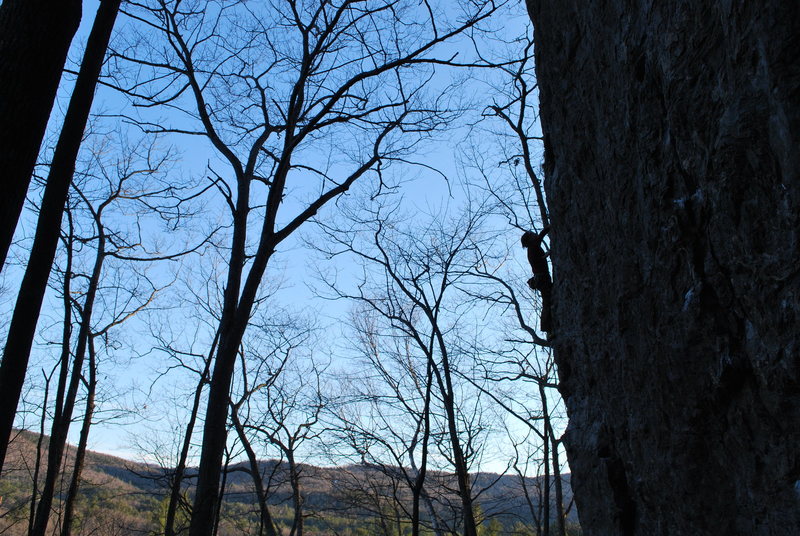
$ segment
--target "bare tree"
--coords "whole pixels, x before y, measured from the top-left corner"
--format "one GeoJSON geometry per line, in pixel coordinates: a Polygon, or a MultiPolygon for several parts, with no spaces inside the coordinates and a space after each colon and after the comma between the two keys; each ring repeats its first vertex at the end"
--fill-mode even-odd
{"type": "Polygon", "coordinates": [[[486,186],[514,223],[525,222],[512,216],[524,211],[529,220],[540,221],[543,227],[549,226],[549,213],[539,169],[539,160],[543,147],[543,138],[534,134],[538,126],[538,117],[533,107],[537,96],[533,59],[534,44],[531,34],[531,27],[526,27],[526,34],[521,40],[522,45],[520,57],[509,64],[499,63],[496,68],[502,75],[494,102],[483,111],[484,118],[497,118],[501,124],[501,129],[492,129],[502,153],[500,165],[511,172],[515,195],[509,198],[504,196],[508,193],[507,181],[487,181],[486,186]]]}
{"type": "MultiPolygon", "coordinates": [[[[306,345],[309,333],[304,327],[273,325],[266,326],[272,331],[290,336],[278,349],[283,354],[282,359],[273,365],[273,370],[265,374],[253,374],[251,369],[249,382],[244,377],[249,368],[243,362],[242,371],[244,385],[242,396],[238,402],[232,405],[233,422],[242,443],[249,446],[252,437],[277,451],[281,466],[285,465],[287,478],[291,492],[290,500],[293,516],[289,532],[290,536],[302,536],[304,532],[305,500],[302,485],[305,470],[300,463],[304,444],[317,439],[320,432],[319,426],[320,414],[325,404],[322,389],[322,375],[324,368],[313,361],[311,356],[304,357],[296,355],[298,345],[306,345]]],[[[262,479],[251,447],[248,454],[255,478],[262,479]]],[[[278,473],[274,471],[268,479],[269,487],[277,484],[278,473]]],[[[266,495],[264,493],[262,509],[266,509],[266,495]]]]}
{"type": "MultiPolygon", "coordinates": [[[[443,528],[433,501],[446,491],[435,479],[429,478],[429,468],[437,466],[430,461],[433,439],[442,436],[441,423],[443,419],[436,406],[440,400],[436,394],[432,361],[417,350],[414,340],[386,324],[378,312],[363,303],[357,305],[350,322],[356,344],[353,349],[358,358],[351,366],[363,372],[341,383],[347,387],[340,403],[334,406],[332,432],[346,460],[354,453],[357,461],[381,472],[388,481],[397,482],[389,489],[396,490],[391,501],[402,514],[393,516],[394,522],[410,525],[412,534],[416,535],[426,528],[441,536],[443,528]],[[402,490],[409,490],[410,504],[402,490]]],[[[352,376],[351,371],[345,371],[344,376],[352,376]]]]}
{"type": "Polygon", "coordinates": [[[199,372],[192,398],[192,404],[178,455],[177,462],[168,480],[169,498],[165,519],[164,532],[165,536],[173,536],[177,533],[176,526],[177,515],[181,506],[188,508],[188,504],[181,504],[184,496],[182,491],[192,442],[193,433],[195,428],[203,390],[209,383],[211,359],[211,355],[216,347],[217,339],[211,344],[210,355],[204,355],[203,367],[199,372]]]}
{"type": "Polygon", "coordinates": [[[172,288],[180,288],[178,294],[182,297],[178,304],[167,311],[154,314],[150,316],[150,332],[154,340],[154,350],[165,355],[165,367],[159,370],[156,379],[150,387],[151,392],[159,389],[158,383],[167,378],[173,370],[178,369],[188,373],[190,379],[183,382],[192,385],[191,392],[178,394],[179,400],[191,399],[181,437],[177,438],[177,451],[174,459],[169,458],[161,463],[164,470],[163,478],[169,494],[163,528],[165,536],[173,536],[189,528],[179,524],[179,520],[190,519],[191,504],[187,502],[188,492],[185,482],[189,476],[196,477],[187,473],[203,395],[210,381],[210,373],[214,354],[219,341],[218,327],[219,323],[219,303],[215,300],[220,293],[216,286],[217,280],[213,267],[209,273],[201,272],[206,268],[202,265],[195,268],[200,272],[200,278],[192,274],[179,280],[172,288]],[[187,315],[175,323],[175,315],[180,312],[187,315]],[[187,341],[186,326],[192,326],[193,330],[187,341]],[[180,330],[173,329],[173,325],[181,326],[180,330]]]}
{"type": "Polygon", "coordinates": [[[235,389],[238,393],[230,403],[232,424],[246,453],[260,511],[259,534],[274,535],[280,533],[272,520],[268,504],[268,495],[284,460],[288,467],[288,479],[291,490],[291,500],[294,513],[290,534],[294,536],[302,536],[304,515],[298,447],[304,442],[317,436],[316,426],[322,406],[320,379],[321,370],[312,362],[306,367],[299,363],[305,357],[297,355],[308,342],[311,330],[298,316],[276,308],[273,316],[256,321],[240,353],[241,373],[235,389]],[[263,444],[277,448],[281,462],[275,466],[268,477],[263,473],[256,449],[263,444]]]}
{"type": "Polygon", "coordinates": [[[36,232],[24,276],[21,283],[0,366],[0,391],[6,394],[0,405],[0,472],[1,470],[26,372],[36,326],[60,234],[62,215],[67,198],[84,132],[89,116],[98,79],[121,0],[102,0],[93,25],[50,168],[38,217],[36,232]]]}
{"type": "Polygon", "coordinates": [[[424,357],[415,356],[413,340],[389,329],[384,329],[376,311],[362,304],[352,313],[351,322],[357,343],[355,349],[360,359],[352,365],[365,372],[348,381],[341,380],[342,384],[348,386],[340,396],[342,400],[331,408],[333,419],[329,426],[338,448],[354,453],[359,461],[378,469],[389,479],[396,480],[411,493],[411,509],[401,495],[394,497],[394,501],[404,514],[402,521],[407,519],[413,536],[417,536],[424,526],[430,526],[436,536],[442,534],[439,520],[431,496],[431,485],[428,479],[429,455],[434,417],[432,405],[434,383],[432,363],[424,357]]]}
{"type": "MultiPolygon", "coordinates": [[[[527,427],[541,442],[543,478],[540,521],[542,534],[550,534],[551,518],[556,520],[556,533],[562,536],[566,533],[564,496],[561,477],[563,448],[557,428],[564,418],[555,365],[548,340],[542,336],[530,319],[545,312],[541,308],[549,306],[523,283],[530,274],[526,261],[521,271],[513,270],[513,258],[522,252],[516,243],[512,243],[517,254],[502,247],[495,251],[481,250],[481,262],[475,264],[474,281],[465,291],[490,309],[497,317],[506,319],[500,329],[503,338],[488,343],[480,352],[485,357],[467,379],[485,392],[515,420],[527,427]],[[555,505],[555,515],[551,515],[551,503],[555,505]]],[[[525,35],[514,46],[522,45],[518,60],[510,63],[499,62],[492,79],[495,92],[494,102],[485,109],[475,134],[476,147],[465,156],[470,170],[482,179],[478,185],[492,201],[492,211],[504,219],[521,235],[526,230],[548,228],[549,214],[540,174],[544,138],[538,135],[538,118],[532,106],[537,98],[537,88],[533,66],[533,44],[531,28],[527,26],[525,35]]]]}
{"type": "Polygon", "coordinates": [[[144,106],[167,106],[185,113],[185,121],[171,125],[139,123],[152,130],[200,135],[209,141],[225,171],[219,173],[210,167],[229,210],[232,229],[217,348],[207,404],[197,490],[190,535],[210,535],[219,489],[220,467],[227,435],[228,399],[236,358],[268,264],[277,248],[302,225],[364,176],[376,176],[424,135],[445,122],[448,115],[422,91],[437,66],[454,64],[451,52],[437,55],[438,47],[492,14],[494,3],[469,4],[452,22],[434,19],[432,10],[411,9],[411,5],[378,0],[367,2],[258,4],[239,2],[163,2],[132,3],[128,14],[140,24],[142,35],[117,48],[115,57],[141,74],[127,85],[122,77],[117,84],[144,106]],[[251,245],[252,224],[260,226],[251,245]]]}
{"type": "Polygon", "coordinates": [[[72,250],[67,253],[67,270],[63,272],[64,295],[69,298],[71,313],[65,313],[62,343],[61,366],[49,444],[47,469],[31,535],[43,536],[46,531],[69,430],[82,384],[87,388],[85,412],[71,485],[68,491],[62,534],[69,534],[74,501],[77,495],[94,407],[97,384],[97,352],[95,341],[103,338],[149,305],[159,288],[145,274],[125,265],[177,258],[187,252],[148,254],[142,229],[147,218],[161,218],[168,222],[184,217],[182,189],[167,179],[168,165],[173,156],[169,150],[161,151],[156,148],[157,141],[132,143],[113,135],[102,139],[92,151],[90,166],[73,186],[78,202],[68,210],[69,233],[64,241],[72,250]],[[83,212],[86,236],[77,235],[73,228],[79,208],[83,212]],[[122,282],[106,275],[110,259],[113,271],[133,273],[134,279],[124,275],[122,282]],[[105,153],[109,138],[121,147],[120,153],[105,153]],[[78,325],[77,336],[72,340],[73,313],[78,325]],[[76,263],[84,259],[85,273],[76,263]],[[135,221],[125,221],[129,215],[139,216],[135,221]],[[83,370],[88,352],[88,374],[83,370]]]}
{"type": "Polygon", "coordinates": [[[522,282],[526,277],[497,267],[512,264],[502,257],[493,258],[486,252],[481,252],[481,262],[475,264],[472,284],[463,286],[463,291],[484,305],[496,317],[505,319],[497,328],[499,337],[483,341],[474,368],[460,376],[487,395],[511,417],[528,428],[541,442],[543,476],[542,497],[542,534],[549,534],[551,517],[557,521],[557,534],[565,534],[565,516],[561,473],[562,467],[560,434],[555,431],[564,420],[563,405],[559,393],[555,365],[547,342],[540,338],[536,329],[528,323],[528,318],[535,316],[529,289],[522,282]],[[555,516],[551,515],[551,486],[555,487],[555,516]]]}
{"type": "MultiPolygon", "coordinates": [[[[479,239],[477,232],[484,212],[467,208],[464,216],[448,222],[435,220],[445,219],[438,216],[430,226],[398,225],[402,220],[393,209],[380,206],[372,209],[370,218],[359,218],[359,223],[346,229],[325,225],[330,245],[325,251],[330,255],[351,255],[365,267],[365,279],[354,292],[333,288],[337,295],[355,300],[374,310],[391,328],[409,339],[430,368],[438,402],[444,417],[442,441],[437,441],[441,454],[450,460],[457,479],[457,492],[460,502],[462,531],[473,536],[477,529],[469,470],[470,461],[477,452],[473,430],[466,424],[471,422],[478,426],[477,414],[471,414],[458,398],[456,369],[458,329],[460,313],[450,298],[478,258],[475,253],[479,239]]],[[[479,400],[473,398],[473,410],[477,410],[479,400]]]]}

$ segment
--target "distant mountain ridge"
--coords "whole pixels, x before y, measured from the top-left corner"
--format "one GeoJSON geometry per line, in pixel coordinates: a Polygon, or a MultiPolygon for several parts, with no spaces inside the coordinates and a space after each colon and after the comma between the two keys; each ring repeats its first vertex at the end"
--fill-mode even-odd
{"type": "MultiPolygon", "coordinates": [[[[401,472],[398,467],[363,464],[327,467],[302,464],[304,509],[323,517],[355,519],[358,524],[374,515],[382,508],[378,500],[374,505],[366,502],[375,498],[398,496],[405,500],[406,494],[405,485],[392,485],[393,477],[401,472]]],[[[142,526],[158,522],[158,511],[164,507],[170,471],[155,464],[143,463],[92,451],[87,451],[83,488],[89,504],[95,501],[134,515],[137,529],[153,530],[142,526]],[[149,515],[146,524],[142,512],[149,515]]],[[[5,498],[0,506],[0,532],[13,525],[10,520],[15,509],[23,512],[30,496],[30,486],[39,435],[32,431],[17,431],[9,448],[8,469],[0,482],[0,493],[5,498]]],[[[477,503],[483,516],[500,519],[505,527],[516,523],[531,524],[533,520],[518,476],[477,473],[473,475],[474,490],[486,489],[479,493],[477,503]]],[[[238,462],[228,467],[225,483],[226,510],[252,512],[257,508],[248,463],[238,462]]],[[[291,495],[285,463],[275,460],[260,461],[261,475],[271,475],[269,501],[276,510],[276,518],[288,517],[291,495]]],[[[432,488],[451,491],[436,495],[436,509],[445,512],[457,503],[454,475],[431,471],[428,478],[432,488]]],[[[542,479],[527,478],[525,484],[532,493],[542,484],[542,479]]],[[[565,502],[570,503],[569,475],[564,475],[565,502]]],[[[69,447],[66,467],[72,467],[74,447],[69,447]]],[[[46,454],[47,436],[43,441],[42,457],[46,454]]],[[[195,468],[188,468],[187,474],[191,479],[195,473],[195,468]]],[[[24,516],[18,515],[17,525],[24,525],[24,516]]],[[[577,522],[574,512],[567,517],[570,521],[577,522]]],[[[5,534],[17,534],[14,529],[5,534]]]]}

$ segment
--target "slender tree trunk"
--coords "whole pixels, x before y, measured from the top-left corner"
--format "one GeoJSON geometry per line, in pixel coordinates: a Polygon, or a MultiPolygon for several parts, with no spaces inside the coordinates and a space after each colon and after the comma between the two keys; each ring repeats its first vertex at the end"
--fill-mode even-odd
{"type": "MultiPolygon", "coordinates": [[[[83,374],[83,364],[91,335],[91,324],[94,303],[100,281],[105,254],[105,233],[98,216],[94,219],[97,226],[98,240],[97,252],[80,318],[81,322],[70,378],[63,407],[57,408],[52,425],[48,454],[47,470],[33,529],[29,536],[45,536],[48,524],[57,481],[59,475],[73,413],[83,374]]],[[[87,404],[87,412],[91,408],[87,404]]],[[[88,435],[88,425],[85,430],[88,435]]],[[[92,400],[94,395],[90,393],[92,400]]]]}
{"type": "Polygon", "coordinates": [[[429,515],[431,519],[431,527],[433,531],[434,536],[443,536],[443,532],[439,518],[437,513],[434,507],[433,502],[430,496],[423,487],[422,493],[423,499],[426,505],[429,515]]]}
{"type": "Polygon", "coordinates": [[[562,479],[560,469],[559,450],[559,442],[554,436],[551,427],[551,432],[552,452],[551,456],[553,465],[553,475],[555,491],[556,528],[558,536],[566,536],[565,515],[564,511],[563,492],[562,479]]]}
{"type": "Polygon", "coordinates": [[[72,290],[71,283],[74,276],[72,269],[75,242],[74,225],[71,211],[65,210],[67,232],[63,240],[66,260],[64,270],[62,291],[63,319],[61,346],[59,361],[59,371],[54,408],[54,421],[60,420],[69,376],[73,326],[73,315],[72,290]]]}
{"type": "Polygon", "coordinates": [[[442,360],[442,375],[445,383],[442,383],[442,378],[438,379],[447,418],[448,432],[451,445],[458,484],[459,495],[461,500],[463,512],[464,536],[477,536],[477,526],[475,521],[468,467],[462,450],[458,433],[455,407],[454,392],[447,348],[442,335],[436,326],[436,320],[431,315],[430,319],[434,329],[442,360]]]}
{"type": "Polygon", "coordinates": [[[535,490],[538,502],[534,503],[531,492],[526,481],[525,473],[518,468],[517,463],[519,459],[519,452],[515,444],[516,461],[515,459],[514,467],[519,477],[520,485],[533,522],[536,536],[542,536],[541,511],[541,493],[539,493],[538,481],[534,480],[537,484],[535,490]]]}
{"type": "Polygon", "coordinates": [[[207,381],[212,357],[216,348],[218,338],[218,334],[214,340],[202,374],[194,393],[193,403],[182,446],[171,484],[170,495],[165,521],[165,536],[175,536],[175,521],[181,495],[181,487],[184,476],[193,433],[196,422],[203,389],[207,381]]]}
{"type": "MultiPolygon", "coordinates": [[[[549,411],[549,404],[546,398],[546,378],[537,382],[540,397],[542,401],[542,410],[544,426],[544,443],[549,446],[549,455],[545,449],[545,466],[552,462],[552,486],[555,490],[555,510],[556,532],[557,536],[566,536],[562,483],[560,470],[559,451],[559,442],[555,435],[552,425],[552,420],[549,411]]],[[[549,505],[549,499],[551,486],[549,484],[546,489],[549,505]]],[[[547,509],[548,516],[550,512],[550,508],[547,509]]],[[[549,522],[547,529],[549,531],[549,522]]],[[[549,475],[547,479],[549,482],[549,475]]]]}
{"type": "Polygon", "coordinates": [[[268,507],[267,498],[259,465],[258,459],[246,434],[238,415],[238,408],[233,404],[231,404],[231,416],[234,427],[245,450],[250,468],[251,476],[253,480],[260,511],[260,526],[259,535],[266,533],[269,536],[278,536],[275,526],[268,507]]]}
{"type": "MultiPolygon", "coordinates": [[[[403,516],[400,509],[398,496],[395,494],[394,509],[394,516],[396,528],[396,536],[403,536],[403,526],[402,519],[403,521],[403,516]]],[[[397,490],[395,489],[395,493],[397,490]]]]}
{"type": "Polygon", "coordinates": [[[290,444],[288,449],[285,450],[290,473],[290,482],[292,490],[292,499],[294,511],[293,525],[290,532],[290,536],[303,536],[304,532],[303,501],[301,490],[300,473],[294,457],[294,446],[290,444]]]}
{"type": "Polygon", "coordinates": [[[563,438],[572,473],[571,481],[584,533],[589,536],[743,535],[758,536],[800,534],[798,443],[800,439],[800,270],[800,53],[800,2],[695,0],[562,2],[527,0],[535,32],[537,73],[545,148],[545,184],[552,228],[554,351],[570,423],[563,438]]]}
{"type": "Polygon", "coordinates": [[[393,536],[387,520],[389,514],[384,512],[384,507],[382,503],[382,499],[381,494],[378,490],[375,490],[374,497],[375,498],[376,510],[378,514],[378,518],[381,528],[381,532],[383,536],[393,536]]]}
{"type": "Polygon", "coordinates": [[[49,398],[49,389],[53,371],[49,377],[45,373],[45,382],[42,406],[42,413],[40,421],[39,436],[36,443],[36,456],[34,464],[34,470],[32,478],[32,486],[30,506],[29,510],[28,531],[30,533],[32,529],[35,518],[36,506],[39,492],[38,489],[42,460],[43,445],[45,434],[45,425],[47,413],[46,410],[49,398]]]}
{"type": "MultiPolygon", "coordinates": [[[[433,383],[432,361],[428,360],[426,366],[426,380],[422,419],[423,434],[421,440],[421,458],[419,468],[414,462],[413,455],[411,457],[412,468],[416,473],[412,488],[413,495],[412,516],[412,536],[420,536],[420,500],[424,495],[430,511],[434,533],[438,535],[438,525],[435,513],[429,499],[425,493],[424,488],[427,472],[428,451],[430,434],[430,406],[433,383]]],[[[408,451],[413,454],[415,440],[408,451]]]]}
{"type": "Polygon", "coordinates": [[[477,527],[474,516],[474,512],[471,493],[470,478],[465,458],[461,447],[455,420],[454,402],[452,392],[450,392],[444,399],[445,409],[448,421],[448,432],[453,452],[454,463],[456,472],[459,495],[461,500],[463,521],[464,536],[477,536],[477,527]]]}
{"type": "MultiPolygon", "coordinates": [[[[66,258],[63,275],[62,298],[63,311],[61,349],[57,365],[58,377],[54,404],[53,423],[60,421],[69,375],[73,326],[72,317],[73,312],[71,282],[73,277],[72,266],[73,261],[74,229],[73,222],[70,211],[66,211],[67,231],[64,239],[66,258]]],[[[28,534],[33,534],[36,518],[36,508],[39,497],[39,474],[41,470],[41,451],[40,446],[45,434],[45,426],[47,402],[47,396],[45,396],[38,447],[36,473],[32,498],[28,534]]],[[[48,441],[52,444],[52,434],[48,441]]],[[[56,373],[54,369],[51,375],[56,373]]]]}
{"type": "Polygon", "coordinates": [[[0,470],[1,472],[25,376],[36,326],[60,232],[61,220],[83,134],[90,111],[96,86],[111,33],[122,0],[102,0],[96,16],[53,159],[40,210],[34,241],[27,266],[16,302],[0,367],[0,392],[4,393],[0,407],[0,470]]]}
{"type": "Polygon", "coordinates": [[[88,367],[89,375],[87,386],[87,399],[79,441],[75,456],[73,472],[64,504],[61,536],[71,536],[75,507],[80,485],[82,473],[84,467],[89,434],[95,407],[95,397],[97,381],[96,366],[96,354],[94,344],[94,337],[90,335],[88,343],[89,359],[88,367]]]}
{"type": "Polygon", "coordinates": [[[547,422],[549,411],[546,395],[542,381],[538,381],[538,386],[542,409],[542,413],[545,417],[545,422],[542,439],[543,443],[544,489],[542,502],[543,508],[542,518],[543,526],[543,533],[548,536],[551,536],[550,528],[551,518],[551,500],[550,449],[550,430],[547,422]]]}
{"type": "Polygon", "coordinates": [[[3,194],[0,198],[0,271],[2,271],[25,198],[53,104],[70,44],[81,20],[81,0],[4,0],[0,6],[0,116],[0,169],[2,174],[3,194]]]}
{"type": "Polygon", "coordinates": [[[214,506],[214,514],[213,519],[214,519],[211,532],[212,536],[217,536],[221,520],[221,512],[223,504],[226,487],[228,472],[228,468],[230,460],[230,453],[226,451],[225,461],[223,466],[221,466],[222,478],[217,499],[214,506]]]}

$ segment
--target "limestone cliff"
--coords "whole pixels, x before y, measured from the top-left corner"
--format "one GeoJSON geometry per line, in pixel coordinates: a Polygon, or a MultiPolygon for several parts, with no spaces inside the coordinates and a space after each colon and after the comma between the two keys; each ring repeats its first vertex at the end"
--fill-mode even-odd
{"type": "Polygon", "coordinates": [[[552,215],[552,258],[554,273],[554,344],[570,418],[566,439],[579,515],[587,535],[800,535],[800,188],[800,5],[797,1],[709,0],[620,1],[528,0],[534,26],[542,122],[546,140],[546,187],[552,215]]]}

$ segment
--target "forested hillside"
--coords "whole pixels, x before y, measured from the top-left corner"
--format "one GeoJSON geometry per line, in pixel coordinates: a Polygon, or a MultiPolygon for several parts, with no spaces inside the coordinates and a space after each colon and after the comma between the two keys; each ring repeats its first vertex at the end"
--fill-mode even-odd
{"type": "MultiPolygon", "coordinates": [[[[366,464],[324,467],[302,464],[306,514],[305,530],[308,535],[353,535],[394,534],[408,526],[408,519],[403,515],[410,503],[411,495],[398,487],[399,468],[366,464]]],[[[75,534],[96,534],[100,536],[116,534],[157,533],[163,529],[169,482],[173,469],[88,451],[84,473],[84,495],[77,508],[75,534]]],[[[524,478],[512,474],[478,473],[471,476],[475,487],[485,489],[477,502],[480,515],[479,533],[486,536],[504,534],[527,536],[536,533],[536,521],[532,514],[529,501],[536,503],[543,490],[541,479],[524,478]]],[[[0,489],[0,533],[13,536],[27,534],[30,511],[31,469],[34,465],[39,436],[30,432],[18,431],[10,447],[7,472],[0,489]]],[[[218,535],[252,534],[258,522],[258,511],[247,466],[240,462],[226,467],[226,489],[218,535]]],[[[274,507],[275,523],[287,534],[292,523],[291,491],[287,464],[278,460],[259,461],[259,469],[269,490],[269,504],[274,507]]],[[[437,514],[443,522],[454,527],[456,511],[452,508],[457,499],[454,492],[455,476],[446,472],[430,475],[436,483],[431,488],[437,514]]],[[[578,534],[576,510],[570,509],[568,534],[578,534]]],[[[55,535],[61,518],[56,514],[52,528],[55,535]]],[[[190,485],[185,492],[187,501],[194,490],[190,485]]],[[[40,447],[45,457],[48,437],[40,447]]],[[[188,468],[188,474],[196,474],[196,468],[188,468]]],[[[55,511],[60,511],[61,502],[57,501],[55,511]]],[[[68,446],[67,453],[74,452],[74,446],[68,446]]],[[[185,523],[187,516],[184,512],[181,523],[185,523]]],[[[564,475],[566,485],[570,475],[564,475]]],[[[571,495],[564,499],[571,503],[571,495]]]]}

